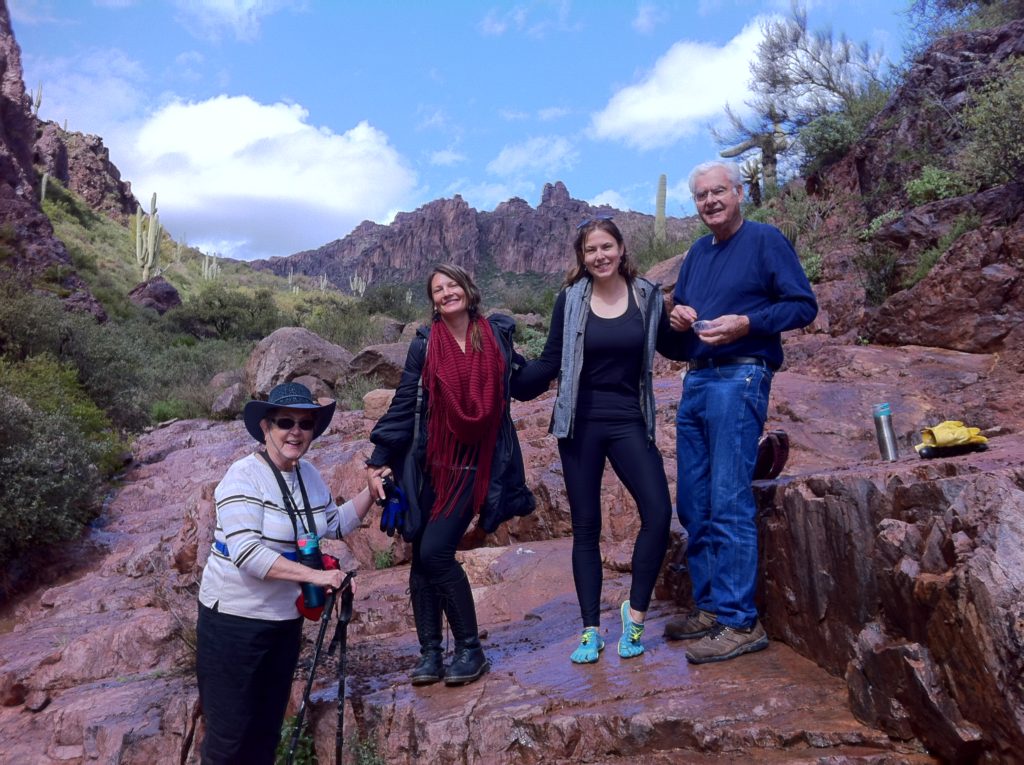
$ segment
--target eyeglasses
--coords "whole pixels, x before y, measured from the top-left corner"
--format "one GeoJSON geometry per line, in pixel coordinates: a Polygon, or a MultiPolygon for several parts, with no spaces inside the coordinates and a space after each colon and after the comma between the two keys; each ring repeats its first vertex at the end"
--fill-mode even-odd
{"type": "Polygon", "coordinates": [[[725,196],[728,192],[732,191],[732,187],[716,187],[709,190],[699,192],[693,195],[694,200],[699,203],[702,203],[709,197],[714,200],[718,200],[725,196]]]}
{"type": "Polygon", "coordinates": [[[576,230],[580,230],[586,226],[599,221],[607,221],[612,220],[613,216],[612,214],[598,214],[588,218],[583,219],[576,227],[576,230]]]}
{"type": "Polygon", "coordinates": [[[306,419],[297,421],[291,418],[283,417],[269,420],[278,428],[287,431],[298,425],[301,430],[306,431],[310,431],[314,429],[316,423],[314,419],[306,419]]]}

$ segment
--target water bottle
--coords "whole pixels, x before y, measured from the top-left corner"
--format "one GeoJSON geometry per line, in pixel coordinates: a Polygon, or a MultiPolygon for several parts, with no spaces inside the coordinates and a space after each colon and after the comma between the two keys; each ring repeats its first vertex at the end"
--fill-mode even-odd
{"type": "Polygon", "coordinates": [[[882,459],[890,462],[898,460],[898,447],[892,424],[890,403],[880,403],[873,406],[873,415],[877,439],[882,459]]]}
{"type": "MultiPolygon", "coordinates": [[[[313,569],[323,570],[323,561],[319,545],[319,541],[316,533],[306,533],[299,536],[297,540],[297,556],[298,562],[313,569]]],[[[307,582],[302,582],[301,586],[305,607],[312,609],[322,607],[325,602],[325,593],[324,588],[307,582]]]]}

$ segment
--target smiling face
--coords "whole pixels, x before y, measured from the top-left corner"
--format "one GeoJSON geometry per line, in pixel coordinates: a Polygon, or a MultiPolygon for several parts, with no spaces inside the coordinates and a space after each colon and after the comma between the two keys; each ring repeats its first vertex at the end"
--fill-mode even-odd
{"type": "Polygon", "coordinates": [[[468,311],[468,300],[464,288],[452,277],[440,272],[431,277],[430,288],[431,298],[435,310],[442,319],[451,320],[468,311]]]}
{"type": "Polygon", "coordinates": [[[315,411],[308,409],[283,408],[274,410],[259,423],[264,434],[268,453],[276,465],[281,469],[289,471],[308,450],[312,441],[316,418],[315,411]],[[282,427],[291,424],[289,428],[282,427]]]}
{"type": "Polygon", "coordinates": [[[696,178],[693,189],[693,195],[699,216],[720,242],[727,239],[737,231],[743,222],[741,206],[743,198],[743,185],[733,186],[725,169],[720,167],[716,167],[696,178]]]}
{"type": "Polygon", "coordinates": [[[619,266],[623,256],[623,246],[607,231],[600,229],[595,229],[587,235],[583,245],[583,262],[587,271],[595,281],[601,281],[619,276],[619,266]]]}

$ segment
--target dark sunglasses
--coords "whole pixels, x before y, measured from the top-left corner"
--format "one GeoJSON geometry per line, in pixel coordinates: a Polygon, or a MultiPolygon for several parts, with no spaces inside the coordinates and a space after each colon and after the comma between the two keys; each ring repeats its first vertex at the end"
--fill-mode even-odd
{"type": "Polygon", "coordinates": [[[284,417],[270,420],[277,428],[287,431],[292,429],[297,424],[302,431],[310,431],[314,429],[316,423],[314,419],[306,419],[297,421],[291,418],[284,417]]]}
{"type": "Polygon", "coordinates": [[[600,221],[606,221],[614,219],[612,214],[598,214],[588,218],[583,219],[576,227],[577,231],[591,224],[600,221]]]}

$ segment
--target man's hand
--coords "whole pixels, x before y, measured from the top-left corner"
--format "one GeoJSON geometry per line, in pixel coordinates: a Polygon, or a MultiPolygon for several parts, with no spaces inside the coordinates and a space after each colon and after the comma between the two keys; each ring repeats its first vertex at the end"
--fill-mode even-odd
{"type": "Polygon", "coordinates": [[[683,332],[689,330],[693,322],[697,316],[696,312],[692,307],[684,305],[676,305],[672,309],[669,315],[670,326],[674,331],[683,332]]]}
{"type": "Polygon", "coordinates": [[[710,345],[721,345],[735,342],[749,333],[750,325],[749,318],[744,315],[727,314],[710,321],[709,320],[707,328],[700,332],[699,336],[702,341],[710,345]]]}

